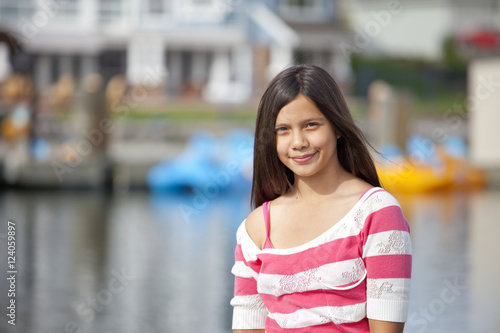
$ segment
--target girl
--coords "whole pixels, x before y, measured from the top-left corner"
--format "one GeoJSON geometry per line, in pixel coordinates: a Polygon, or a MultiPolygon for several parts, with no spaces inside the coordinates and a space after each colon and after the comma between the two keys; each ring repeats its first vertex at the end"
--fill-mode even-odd
{"type": "Polygon", "coordinates": [[[407,317],[411,269],[411,247],[408,224],[395,198],[382,189],[364,137],[355,124],[337,84],[327,72],[319,67],[299,65],[286,69],[273,79],[262,98],[258,110],[254,150],[254,174],[252,192],[252,204],[256,208],[240,226],[237,232],[236,262],[232,270],[235,277],[235,295],[231,302],[233,309],[233,332],[295,332],[402,332],[407,317]]]}

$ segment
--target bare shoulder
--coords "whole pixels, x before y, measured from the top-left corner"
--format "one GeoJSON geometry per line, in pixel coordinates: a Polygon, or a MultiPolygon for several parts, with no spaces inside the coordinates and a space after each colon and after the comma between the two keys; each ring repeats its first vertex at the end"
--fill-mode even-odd
{"type": "Polygon", "coordinates": [[[373,188],[373,186],[360,178],[354,177],[346,182],[345,181],[345,186],[343,186],[343,191],[346,197],[349,197],[358,198],[369,189],[373,188]]]}
{"type": "Polygon", "coordinates": [[[259,205],[259,207],[252,211],[247,218],[245,224],[247,232],[250,237],[255,244],[261,249],[263,249],[266,238],[265,222],[263,212],[263,207],[259,205]]]}
{"type": "Polygon", "coordinates": [[[357,189],[359,196],[360,196],[366,192],[367,191],[373,188],[374,186],[370,184],[365,181],[360,179],[359,182],[357,189]]]}

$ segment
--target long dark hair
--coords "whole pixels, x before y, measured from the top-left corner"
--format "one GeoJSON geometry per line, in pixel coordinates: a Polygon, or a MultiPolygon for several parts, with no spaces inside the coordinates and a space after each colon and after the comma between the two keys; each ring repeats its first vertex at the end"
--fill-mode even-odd
{"type": "Polygon", "coordinates": [[[294,173],[279,160],[276,149],[275,122],[280,110],[300,94],[304,95],[314,102],[318,108],[330,122],[336,134],[340,135],[337,144],[338,158],[341,165],[345,170],[369,183],[373,186],[381,186],[379,180],[374,163],[368,149],[369,144],[363,134],[354,121],[343,96],[337,84],[327,71],[319,67],[311,65],[297,65],[284,70],[273,79],[264,93],[259,104],[255,131],[253,180],[251,196],[251,203],[254,208],[283,194],[291,188],[294,181],[294,173]]]}

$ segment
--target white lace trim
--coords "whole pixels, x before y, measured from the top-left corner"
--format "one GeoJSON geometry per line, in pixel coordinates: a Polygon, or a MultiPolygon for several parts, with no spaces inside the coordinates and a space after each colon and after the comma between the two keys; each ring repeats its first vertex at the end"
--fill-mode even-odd
{"type": "Polygon", "coordinates": [[[338,324],[357,322],[363,319],[366,315],[366,303],[359,303],[359,304],[344,306],[329,306],[317,307],[309,309],[301,309],[289,314],[277,313],[273,313],[269,314],[269,318],[273,319],[282,328],[300,328],[332,322],[338,324]]]}
{"type": "Polygon", "coordinates": [[[364,257],[385,255],[402,254],[412,254],[410,234],[406,231],[394,230],[390,230],[369,235],[367,239],[366,243],[363,248],[364,257]]]}
{"type": "Polygon", "coordinates": [[[404,278],[390,278],[386,279],[367,279],[367,300],[382,300],[401,301],[408,300],[409,296],[410,288],[410,284],[411,280],[404,278]]]}
{"type": "Polygon", "coordinates": [[[351,289],[359,285],[366,276],[366,270],[362,258],[357,258],[323,265],[316,268],[296,273],[291,275],[269,274],[261,273],[258,278],[258,292],[277,296],[315,290],[326,290],[330,289],[337,290],[344,290],[351,289]]]}

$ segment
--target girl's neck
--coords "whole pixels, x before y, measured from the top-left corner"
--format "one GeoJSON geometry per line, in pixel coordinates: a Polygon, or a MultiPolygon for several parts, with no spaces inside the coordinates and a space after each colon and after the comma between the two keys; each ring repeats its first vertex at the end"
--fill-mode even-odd
{"type": "Polygon", "coordinates": [[[355,178],[354,176],[345,170],[340,165],[336,168],[333,168],[324,174],[310,177],[298,177],[296,174],[293,188],[291,193],[296,199],[300,199],[307,202],[316,202],[327,197],[338,194],[342,184],[347,181],[355,178]]]}

